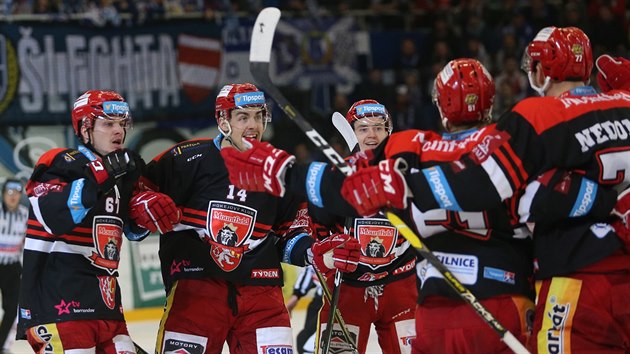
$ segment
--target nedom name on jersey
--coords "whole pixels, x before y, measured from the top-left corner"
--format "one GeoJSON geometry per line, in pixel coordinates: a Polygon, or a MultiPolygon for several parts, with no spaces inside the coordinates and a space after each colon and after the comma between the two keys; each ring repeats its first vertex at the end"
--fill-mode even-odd
{"type": "Polygon", "coordinates": [[[630,134],[630,119],[622,119],[624,120],[616,121],[610,120],[595,124],[579,132],[574,134],[575,137],[578,141],[581,147],[581,152],[586,152],[597,145],[610,141],[617,140],[626,140],[630,134]]]}

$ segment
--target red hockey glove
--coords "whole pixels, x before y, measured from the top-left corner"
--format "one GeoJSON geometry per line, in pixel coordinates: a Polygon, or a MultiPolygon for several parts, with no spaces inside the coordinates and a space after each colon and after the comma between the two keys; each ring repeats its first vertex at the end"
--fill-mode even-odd
{"type": "Polygon", "coordinates": [[[407,168],[407,164],[402,158],[394,159],[390,159],[384,160],[379,162],[378,166],[373,166],[361,169],[344,180],[341,192],[345,200],[354,207],[357,212],[361,215],[373,215],[380,209],[384,207],[390,207],[398,209],[407,209],[407,199],[411,196],[403,174],[407,168]]]}
{"type": "Polygon", "coordinates": [[[291,155],[285,151],[277,149],[268,143],[262,143],[255,140],[248,140],[252,147],[246,151],[242,152],[230,147],[221,148],[221,155],[222,155],[229,173],[230,182],[239,188],[255,192],[267,192],[272,195],[282,197],[285,192],[285,182],[284,180],[287,169],[292,166],[295,160],[295,156],[291,155]]]}
{"type": "Polygon", "coordinates": [[[171,198],[165,194],[151,191],[145,191],[134,196],[130,201],[130,210],[129,214],[132,220],[139,226],[153,232],[157,231],[162,234],[172,231],[174,227],[181,220],[181,213],[171,198]]]}
{"type": "Polygon", "coordinates": [[[369,164],[372,159],[374,159],[374,154],[372,150],[365,151],[360,151],[346,158],[346,160],[351,167],[352,167],[355,172],[362,169],[370,166],[369,164]]]}
{"type": "Polygon", "coordinates": [[[101,191],[108,192],[115,184],[117,179],[136,169],[135,159],[131,157],[129,152],[126,149],[114,151],[104,156],[99,160],[94,160],[87,164],[101,191]]]}
{"type": "Polygon", "coordinates": [[[630,90],[630,61],[621,57],[611,57],[610,55],[604,54],[597,58],[596,65],[598,69],[597,80],[601,90],[605,92],[615,89],[630,90]]]}
{"type": "Polygon", "coordinates": [[[619,218],[612,222],[611,225],[615,230],[617,234],[626,246],[626,250],[630,251],[630,188],[626,188],[618,197],[617,202],[613,209],[611,213],[619,218]]]}
{"type": "Polygon", "coordinates": [[[313,254],[313,259],[312,264],[319,272],[328,277],[335,268],[342,272],[353,272],[357,269],[359,258],[361,253],[360,249],[360,245],[356,239],[346,234],[335,234],[321,241],[315,243],[310,247],[313,254]]]}

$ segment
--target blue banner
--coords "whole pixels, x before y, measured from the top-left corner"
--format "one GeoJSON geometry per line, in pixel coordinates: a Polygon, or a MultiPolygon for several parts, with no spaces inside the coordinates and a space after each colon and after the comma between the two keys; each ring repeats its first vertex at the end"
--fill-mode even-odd
{"type": "Polygon", "coordinates": [[[68,124],[70,109],[74,101],[80,94],[89,89],[108,89],[118,91],[128,102],[135,121],[170,119],[174,117],[205,118],[211,117],[214,104],[214,95],[222,81],[223,60],[223,49],[220,27],[210,22],[199,20],[188,20],[125,28],[111,28],[103,29],[79,26],[75,24],[11,23],[0,24],[0,124],[22,125],[31,124],[68,124]]]}

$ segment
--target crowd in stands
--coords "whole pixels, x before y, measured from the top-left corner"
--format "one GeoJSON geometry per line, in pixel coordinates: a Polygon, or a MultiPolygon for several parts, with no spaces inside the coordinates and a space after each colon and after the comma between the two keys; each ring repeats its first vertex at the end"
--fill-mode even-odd
{"type": "Polygon", "coordinates": [[[394,67],[377,67],[366,65],[362,68],[363,81],[350,92],[331,90],[331,109],[345,112],[353,100],[370,97],[377,98],[390,109],[396,129],[414,128],[427,129],[439,129],[438,114],[431,102],[432,84],[436,74],[449,60],[459,57],[478,58],[491,72],[496,82],[495,117],[521,99],[531,94],[526,75],[519,68],[524,47],[540,29],[546,26],[578,26],[591,38],[595,58],[602,53],[628,57],[628,20],[630,12],[626,7],[626,1],[612,0],[558,0],[554,1],[536,0],[283,0],[11,0],[5,0],[5,13],[14,15],[27,14],[48,14],[62,20],[78,15],[86,23],[97,26],[120,26],[145,23],[166,18],[193,16],[211,21],[220,21],[227,16],[255,16],[263,7],[276,6],[288,17],[355,16],[360,30],[372,32],[402,32],[399,52],[372,54],[394,56],[394,67]],[[412,33],[423,32],[427,40],[420,44],[412,33]]]}

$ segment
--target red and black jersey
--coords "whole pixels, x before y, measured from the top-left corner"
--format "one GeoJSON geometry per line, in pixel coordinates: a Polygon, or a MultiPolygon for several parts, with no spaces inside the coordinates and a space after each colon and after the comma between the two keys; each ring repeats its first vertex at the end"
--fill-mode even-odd
{"type": "MultiPolygon", "coordinates": [[[[630,182],[630,94],[624,91],[611,91],[607,93],[596,93],[591,87],[579,87],[558,97],[540,97],[524,99],[502,116],[494,131],[472,148],[471,153],[454,162],[445,163],[413,173],[406,178],[414,194],[414,201],[421,210],[440,208],[452,210],[483,210],[494,207],[521,191],[541,173],[553,168],[583,171],[585,176],[601,185],[625,188],[630,182]]],[[[621,244],[611,228],[606,225],[593,223],[602,220],[599,213],[580,214],[590,208],[593,190],[585,186],[572,214],[584,217],[570,221],[571,226],[539,222],[536,227],[535,254],[540,269],[539,276],[545,277],[572,272],[601,260],[619,250],[621,244]]],[[[630,265],[630,258],[622,257],[614,260],[606,270],[627,269],[630,265]]]]}
{"type": "Polygon", "coordinates": [[[183,211],[182,221],[173,232],[161,235],[159,252],[164,280],[167,290],[177,279],[210,277],[225,279],[238,284],[263,285],[282,285],[282,271],[279,262],[297,263],[295,253],[303,256],[314,240],[306,233],[301,233],[302,229],[292,227],[304,202],[296,197],[279,198],[263,193],[249,192],[237,188],[230,183],[227,170],[220,152],[221,135],[216,140],[208,139],[193,140],[179,143],[158,156],[148,164],[146,176],[159,191],[170,196],[183,211]]]}
{"type": "MultiPolygon", "coordinates": [[[[444,263],[455,276],[479,298],[483,299],[502,294],[518,294],[533,298],[534,292],[531,280],[533,270],[532,257],[532,243],[530,231],[517,219],[516,201],[508,201],[498,207],[478,212],[466,212],[458,210],[435,209],[422,212],[413,204],[403,215],[407,223],[414,226],[417,233],[430,250],[444,263]]],[[[413,162],[410,167],[415,171],[439,164],[440,162],[457,160],[470,151],[472,147],[494,131],[494,125],[426,139],[425,132],[412,130],[393,134],[378,153],[384,158],[393,158],[402,157],[407,161],[413,162]]],[[[439,273],[424,259],[417,267],[419,294],[419,304],[428,296],[440,296],[458,298],[439,273]]]]}
{"type": "Polygon", "coordinates": [[[122,176],[110,191],[100,191],[93,175],[86,166],[91,161],[99,159],[83,145],[78,150],[62,148],[52,150],[44,154],[37,163],[26,188],[30,203],[30,208],[24,250],[24,265],[21,283],[19,309],[19,337],[28,328],[39,324],[81,320],[124,320],[120,289],[117,282],[119,260],[123,237],[123,231],[128,229],[128,205],[135,182],[139,174],[122,176]]]}
{"type": "MultiPolygon", "coordinates": [[[[356,238],[360,245],[361,253],[357,269],[350,273],[343,273],[343,281],[351,286],[365,287],[389,283],[411,275],[416,266],[416,257],[415,252],[404,238],[382,213],[367,217],[343,217],[329,213],[326,209],[319,208],[311,204],[309,210],[311,215],[320,223],[329,226],[324,234],[319,233],[317,238],[322,239],[333,233],[346,233],[356,238]]],[[[352,165],[356,166],[369,161],[367,153],[364,161],[347,161],[352,165]]]]}
{"type": "MultiPolygon", "coordinates": [[[[477,297],[484,298],[499,294],[518,293],[532,297],[531,279],[533,258],[530,233],[522,223],[527,221],[556,220],[568,217],[577,200],[589,199],[580,196],[582,185],[593,182],[579,176],[572,177],[569,183],[560,183],[563,187],[557,192],[555,186],[564,174],[560,171],[554,171],[553,183],[536,181],[533,188],[522,196],[520,192],[492,209],[468,213],[453,205],[455,210],[437,209],[422,211],[413,204],[400,216],[410,225],[415,226],[418,234],[425,239],[429,248],[471,288],[477,297]]],[[[440,166],[440,162],[458,160],[497,132],[493,124],[478,130],[472,130],[437,138],[431,133],[413,130],[396,133],[389,137],[375,150],[373,162],[386,158],[401,157],[408,162],[410,175],[415,176],[424,168],[428,171],[434,171],[429,166],[440,166]]],[[[291,172],[289,187],[292,191],[305,193],[312,204],[321,203],[328,210],[341,215],[353,215],[352,208],[338,194],[344,175],[326,170],[313,163],[305,171],[298,168],[291,172]],[[301,191],[300,186],[306,186],[306,191],[301,191]]],[[[424,261],[418,268],[419,276],[423,283],[422,298],[428,295],[453,296],[452,290],[447,288],[445,283],[437,278],[438,273],[424,261]]],[[[614,203],[615,196],[594,189],[589,197],[592,205],[603,206],[607,214],[614,203]]],[[[438,197],[449,197],[445,190],[439,189],[438,197]]],[[[474,189],[476,185],[468,183],[467,188],[474,189]]],[[[414,195],[414,203],[419,198],[414,195]]],[[[430,174],[428,178],[436,178],[430,174]]]]}
{"type": "Polygon", "coordinates": [[[357,270],[351,273],[344,273],[343,278],[347,284],[364,287],[388,283],[409,276],[415,268],[416,262],[415,252],[408,242],[389,221],[382,213],[369,217],[350,218],[347,231],[357,239],[361,248],[361,253],[357,270]]]}

